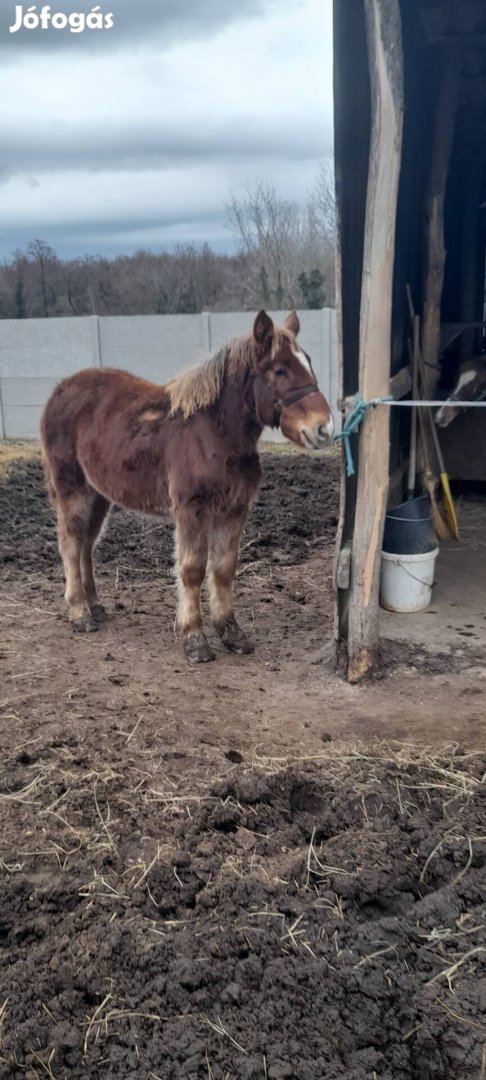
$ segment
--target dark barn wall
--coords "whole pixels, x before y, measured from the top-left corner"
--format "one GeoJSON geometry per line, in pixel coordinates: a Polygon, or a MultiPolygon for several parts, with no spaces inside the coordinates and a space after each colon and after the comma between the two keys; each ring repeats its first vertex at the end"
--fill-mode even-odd
{"type": "MultiPolygon", "coordinates": [[[[401,14],[404,68],[404,98],[405,102],[402,159],[397,215],[393,293],[393,331],[391,349],[391,374],[395,374],[401,367],[409,362],[408,341],[411,331],[406,295],[406,284],[410,285],[415,309],[418,314],[422,310],[425,206],[428,173],[430,166],[436,83],[435,70],[416,7],[407,0],[401,0],[400,7],[401,14]]],[[[410,414],[408,410],[392,409],[390,435],[390,473],[392,474],[408,459],[410,442],[410,414]]],[[[396,498],[392,490],[391,499],[396,498]]]]}
{"type": "MultiPolygon", "coordinates": [[[[400,0],[403,42],[405,106],[402,163],[398,203],[394,274],[393,327],[391,362],[392,375],[408,360],[407,338],[411,331],[405,296],[405,283],[410,282],[416,312],[421,314],[423,306],[423,278],[425,262],[425,212],[440,76],[444,58],[443,44],[428,42],[423,29],[417,4],[407,0],[400,0]]],[[[480,201],[486,201],[485,153],[480,137],[477,144],[469,129],[468,135],[472,142],[465,142],[464,133],[458,121],[449,170],[445,200],[444,234],[446,257],[441,313],[441,322],[481,321],[483,317],[486,212],[479,210],[480,201]]],[[[460,422],[460,427],[439,432],[451,477],[467,480],[486,479],[486,411],[471,410],[460,422]]],[[[390,440],[390,473],[404,466],[409,456],[410,414],[408,410],[392,410],[390,440]]],[[[442,383],[444,389],[450,387],[461,356],[470,355],[481,347],[481,332],[463,335],[444,357],[442,383]]]]}
{"type": "MultiPolygon", "coordinates": [[[[486,200],[486,185],[482,162],[477,150],[465,151],[459,139],[455,141],[447,189],[445,212],[445,244],[447,252],[441,317],[444,323],[469,322],[479,322],[483,320],[484,297],[485,235],[486,215],[480,204],[486,200]]],[[[449,367],[453,377],[459,358],[469,356],[481,350],[483,335],[479,329],[462,335],[446,354],[446,382],[449,367]]]]}
{"type": "Polygon", "coordinates": [[[406,300],[406,283],[410,284],[416,312],[421,312],[423,296],[423,274],[425,201],[430,163],[436,84],[435,69],[438,61],[433,62],[419,19],[416,7],[407,0],[401,0],[400,7],[401,12],[404,68],[404,96],[405,100],[402,163],[398,201],[393,294],[393,332],[391,366],[391,374],[395,373],[404,363],[408,363],[407,338],[410,333],[410,323],[406,300]]]}
{"type": "MultiPolygon", "coordinates": [[[[483,322],[484,314],[486,220],[485,208],[480,207],[486,200],[486,158],[483,115],[476,116],[477,105],[471,105],[469,71],[476,68],[476,60],[466,55],[459,115],[447,186],[444,222],[446,257],[441,316],[443,323],[483,322]]],[[[439,432],[447,470],[451,479],[467,481],[486,481],[486,409],[475,409],[463,414],[446,429],[439,432]]],[[[442,361],[442,387],[449,390],[453,383],[461,360],[481,351],[485,344],[482,329],[464,331],[445,352],[442,361]]]]}
{"type": "MultiPolygon", "coordinates": [[[[444,169],[449,158],[458,74],[461,70],[463,48],[473,50],[469,60],[474,83],[460,82],[459,120],[450,164],[444,221],[444,238],[447,251],[441,317],[454,322],[465,319],[465,311],[478,312],[483,303],[486,209],[475,220],[470,212],[473,184],[469,173],[477,153],[486,164],[486,0],[411,0],[398,0],[403,48],[404,117],[392,276],[387,269],[387,284],[393,284],[390,350],[390,377],[409,363],[408,341],[411,329],[406,293],[407,282],[411,287],[415,310],[423,322],[426,266],[431,268],[428,280],[427,340],[431,358],[435,357],[437,334],[433,303],[442,281],[440,219],[434,218],[434,208],[442,205],[444,169]],[[472,248],[467,235],[467,220],[472,237],[472,248]],[[478,43],[477,20],[483,45],[478,43]],[[468,135],[464,142],[464,118],[468,135]],[[484,83],[479,69],[484,66],[484,83]]],[[[369,57],[365,16],[386,10],[386,0],[334,0],[335,157],[338,235],[337,252],[337,301],[342,367],[342,396],[351,397],[360,387],[360,300],[372,291],[373,279],[363,274],[363,248],[369,167],[374,152],[370,144],[371,107],[369,70],[376,74],[376,40],[372,40],[369,57]]],[[[349,678],[354,681],[363,648],[371,657],[378,641],[378,629],[364,636],[354,615],[363,587],[365,561],[375,559],[376,547],[360,527],[364,506],[373,502],[363,497],[364,479],[374,475],[373,460],[366,460],[363,438],[361,472],[356,437],[352,451],[360,482],[342,475],[340,517],[335,555],[335,638],[349,678]]],[[[486,411],[472,410],[440,435],[450,478],[486,479],[486,411]]],[[[398,501],[405,488],[409,453],[411,409],[390,409],[389,503],[398,501]]],[[[376,377],[385,354],[381,341],[374,368],[374,353],[361,348],[366,370],[361,388],[365,394],[370,372],[376,377]]],[[[365,606],[374,627],[376,572],[374,562],[365,606]]],[[[388,167],[390,191],[394,178],[394,160],[388,167]]],[[[378,465],[383,465],[383,454],[377,453],[378,465]]],[[[379,267],[372,268],[381,283],[379,267]]],[[[481,197],[486,203],[486,184],[481,197]]]]}
{"type": "Polygon", "coordinates": [[[447,429],[440,430],[440,440],[445,462],[445,466],[451,480],[486,482],[486,409],[473,409],[457,418],[447,429]]]}
{"type": "MultiPolygon", "coordinates": [[[[358,388],[359,354],[359,324],[370,129],[370,96],[367,49],[363,0],[334,0],[335,103],[335,161],[342,275],[343,341],[343,397],[352,396],[358,388]]],[[[431,149],[437,79],[435,73],[440,60],[427,43],[416,7],[410,0],[400,0],[404,58],[404,86],[405,100],[402,167],[400,179],[397,218],[396,249],[393,285],[393,330],[391,348],[391,374],[397,372],[409,360],[407,341],[410,331],[405,289],[407,282],[411,285],[416,311],[421,311],[425,204],[431,149]]],[[[408,410],[391,410],[390,451],[390,473],[394,472],[408,457],[409,447],[410,415],[408,410]]],[[[343,542],[352,534],[354,522],[353,508],[356,496],[356,483],[354,477],[346,482],[346,515],[343,542]]],[[[357,439],[352,453],[357,461],[357,439]]]]}

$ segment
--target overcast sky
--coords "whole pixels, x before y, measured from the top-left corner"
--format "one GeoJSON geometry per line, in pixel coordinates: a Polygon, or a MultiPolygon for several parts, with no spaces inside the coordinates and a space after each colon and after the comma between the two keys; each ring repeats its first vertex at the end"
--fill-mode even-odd
{"type": "MultiPolygon", "coordinates": [[[[332,0],[101,0],[101,13],[114,12],[114,29],[73,34],[66,30],[24,30],[11,34],[7,28],[16,22],[16,4],[10,0],[0,0],[0,258],[36,238],[49,242],[60,256],[130,253],[140,248],[169,249],[178,241],[208,242],[217,250],[230,250],[234,242],[226,226],[225,207],[232,191],[242,195],[247,184],[261,179],[272,181],[280,194],[303,203],[320,165],[330,154],[332,142],[332,0]]],[[[53,0],[51,12],[91,12],[91,5],[81,0],[53,0]]]]}

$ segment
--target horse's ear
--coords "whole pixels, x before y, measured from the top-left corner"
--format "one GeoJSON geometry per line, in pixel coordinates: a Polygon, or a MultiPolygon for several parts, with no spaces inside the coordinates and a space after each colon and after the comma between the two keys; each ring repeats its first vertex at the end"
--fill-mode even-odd
{"type": "Polygon", "coordinates": [[[285,327],[296,337],[297,337],[300,331],[300,324],[298,316],[296,311],[294,310],[288,316],[285,323],[285,327]]]}
{"type": "Polygon", "coordinates": [[[256,317],[253,328],[253,336],[256,343],[260,348],[265,345],[266,341],[272,334],[274,327],[272,320],[264,310],[261,310],[256,317]]]}

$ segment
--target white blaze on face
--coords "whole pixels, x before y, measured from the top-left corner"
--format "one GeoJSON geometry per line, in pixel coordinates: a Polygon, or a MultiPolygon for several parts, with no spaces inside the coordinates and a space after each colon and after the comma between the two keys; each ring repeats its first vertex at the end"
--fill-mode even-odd
{"type": "Polygon", "coordinates": [[[455,392],[456,395],[465,387],[475,380],[477,376],[477,372],[475,369],[471,369],[471,370],[463,372],[458,381],[455,392]]]}
{"type": "Polygon", "coordinates": [[[310,363],[308,359],[305,354],[301,350],[297,349],[292,349],[293,354],[309,373],[309,374],[313,375],[310,363]]]}
{"type": "MultiPolygon", "coordinates": [[[[456,407],[455,409],[448,405],[442,406],[438,411],[435,418],[436,422],[439,426],[447,426],[450,422],[457,414],[459,407],[456,401],[448,397],[447,402],[453,403],[456,407]]],[[[459,396],[461,391],[475,380],[478,372],[474,369],[470,369],[463,372],[457,382],[454,392],[454,397],[459,396]]]]}

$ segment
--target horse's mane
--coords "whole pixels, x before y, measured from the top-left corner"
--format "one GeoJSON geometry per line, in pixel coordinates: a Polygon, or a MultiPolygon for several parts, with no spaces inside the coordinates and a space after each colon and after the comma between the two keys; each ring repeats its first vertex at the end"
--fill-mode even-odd
{"type": "MultiPolygon", "coordinates": [[[[254,356],[251,334],[244,337],[236,338],[220,349],[210,358],[194,369],[183,372],[168,383],[165,388],[169,396],[171,416],[180,411],[185,419],[202,409],[209,407],[219,399],[226,379],[234,376],[239,373],[251,370],[254,364],[254,356]]],[[[294,341],[290,332],[284,328],[275,327],[272,336],[271,359],[275,357],[281,346],[284,338],[294,341]]]]}

